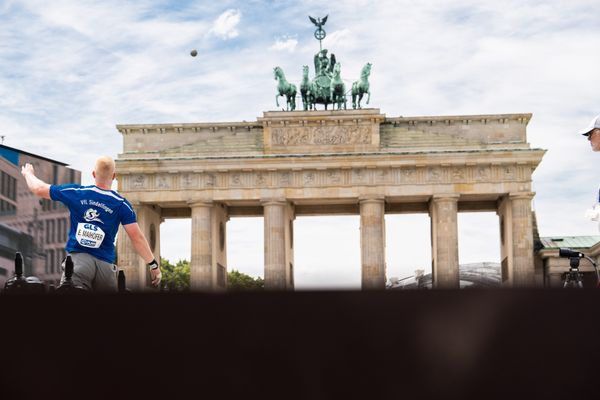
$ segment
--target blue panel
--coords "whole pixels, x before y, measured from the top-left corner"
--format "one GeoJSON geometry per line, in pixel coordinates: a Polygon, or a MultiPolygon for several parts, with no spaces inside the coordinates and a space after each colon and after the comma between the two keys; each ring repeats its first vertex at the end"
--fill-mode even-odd
{"type": "Polygon", "coordinates": [[[4,157],[6,159],[10,162],[17,166],[19,166],[19,152],[11,149],[4,148],[0,148],[0,156],[4,157]]]}

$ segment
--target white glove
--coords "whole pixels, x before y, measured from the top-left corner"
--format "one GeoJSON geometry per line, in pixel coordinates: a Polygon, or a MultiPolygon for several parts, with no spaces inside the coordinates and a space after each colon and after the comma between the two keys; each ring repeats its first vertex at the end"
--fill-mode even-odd
{"type": "Polygon", "coordinates": [[[586,210],[585,215],[586,218],[588,218],[593,221],[600,221],[600,203],[596,203],[591,209],[586,210]]]}

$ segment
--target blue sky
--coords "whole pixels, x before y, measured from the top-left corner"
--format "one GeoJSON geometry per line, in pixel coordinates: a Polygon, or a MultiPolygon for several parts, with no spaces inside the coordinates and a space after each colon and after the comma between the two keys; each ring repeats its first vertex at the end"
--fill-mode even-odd
{"type": "MultiPolygon", "coordinates": [[[[364,62],[373,62],[371,105],[390,117],[399,116],[520,113],[534,113],[527,132],[531,147],[549,149],[534,177],[535,207],[542,236],[598,234],[598,226],[584,218],[584,211],[592,205],[600,179],[594,168],[600,160],[576,132],[600,112],[600,80],[598,75],[600,32],[592,1],[368,1],[358,0],[323,3],[315,1],[65,1],[0,1],[0,134],[5,135],[5,144],[66,162],[83,171],[84,183],[92,183],[88,172],[95,157],[106,154],[116,157],[123,146],[115,124],[255,120],[263,111],[275,109],[272,67],[281,65],[290,81],[300,82],[302,64],[310,65],[318,44],[307,16],[329,16],[324,44],[342,64],[342,78],[349,82],[356,79],[364,62]],[[188,53],[195,48],[200,53],[193,59],[188,53]]],[[[360,277],[359,257],[343,249],[358,248],[358,218],[297,219],[296,280],[299,286],[357,285],[360,277]],[[335,236],[334,251],[328,251],[320,244],[335,236]]],[[[402,276],[430,264],[427,216],[388,217],[388,275],[402,276]],[[415,248],[413,260],[401,254],[415,248]]],[[[492,214],[460,215],[461,262],[498,261],[497,218],[492,214]]],[[[256,275],[262,273],[262,226],[259,220],[230,220],[230,265],[256,275]]],[[[166,239],[161,243],[168,258],[187,257],[189,248],[166,239]]],[[[163,236],[183,235],[188,229],[186,221],[168,222],[163,228],[163,236]]]]}

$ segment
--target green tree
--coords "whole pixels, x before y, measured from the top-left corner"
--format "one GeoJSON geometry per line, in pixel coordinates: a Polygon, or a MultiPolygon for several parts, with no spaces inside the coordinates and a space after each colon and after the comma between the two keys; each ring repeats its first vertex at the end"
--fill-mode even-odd
{"type": "MultiPolygon", "coordinates": [[[[168,260],[161,257],[161,269],[162,273],[161,288],[164,291],[178,292],[189,291],[190,287],[190,262],[186,260],[179,260],[175,265],[171,264],[168,260]]],[[[260,277],[254,278],[237,270],[228,271],[228,290],[264,290],[264,280],[260,277]]]]}
{"type": "Polygon", "coordinates": [[[161,273],[162,271],[161,289],[167,291],[179,292],[184,291],[188,291],[190,286],[190,265],[188,260],[179,260],[175,265],[171,264],[168,260],[161,257],[161,273]]]}
{"type": "Polygon", "coordinates": [[[236,270],[233,270],[228,273],[228,290],[264,290],[264,281],[261,277],[254,278],[246,274],[240,272],[236,270]]]}

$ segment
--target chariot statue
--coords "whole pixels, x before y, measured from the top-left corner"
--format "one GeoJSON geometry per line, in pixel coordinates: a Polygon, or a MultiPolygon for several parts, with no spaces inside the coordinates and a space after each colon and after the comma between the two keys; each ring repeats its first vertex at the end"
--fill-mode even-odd
{"type": "MultiPolygon", "coordinates": [[[[302,80],[299,86],[302,103],[304,111],[316,110],[316,105],[321,103],[327,111],[329,104],[334,109],[347,109],[347,95],[351,92],[353,109],[360,108],[363,96],[367,94],[366,105],[370,99],[370,87],[368,79],[371,71],[371,63],[366,63],[361,72],[360,79],[352,84],[350,90],[346,91],[346,86],[341,76],[341,65],[333,54],[328,55],[328,50],[322,48],[322,41],[326,35],[323,27],[327,21],[328,16],[321,18],[308,17],[317,28],[313,35],[319,40],[320,48],[313,58],[315,74],[314,79],[310,79],[308,65],[304,65],[302,71],[302,80]]],[[[286,111],[294,111],[296,107],[295,99],[297,92],[296,86],[286,80],[283,70],[279,67],[274,67],[274,78],[278,81],[276,99],[276,104],[279,108],[278,97],[286,96],[286,111]]]]}

